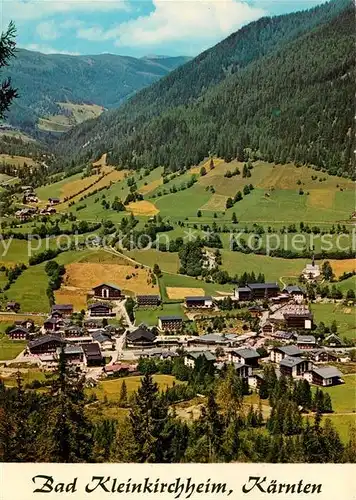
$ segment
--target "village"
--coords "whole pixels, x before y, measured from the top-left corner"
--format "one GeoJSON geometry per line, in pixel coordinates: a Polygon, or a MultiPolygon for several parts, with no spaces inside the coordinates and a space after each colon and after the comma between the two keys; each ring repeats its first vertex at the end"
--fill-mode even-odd
{"type": "MultiPolygon", "coordinates": [[[[72,304],[55,304],[41,327],[37,326],[34,320],[16,321],[6,333],[11,340],[27,341],[27,346],[14,360],[6,361],[5,366],[11,368],[11,364],[21,362],[36,366],[45,372],[55,370],[61,353],[65,356],[67,363],[83,372],[87,380],[94,382],[107,377],[118,377],[139,374],[137,367],[140,359],[170,360],[178,356],[184,356],[184,365],[194,368],[197,359],[202,356],[219,371],[226,364],[232,363],[239,377],[245,379],[252,390],[258,390],[262,380],[263,366],[271,363],[277,374],[298,379],[305,379],[311,384],[326,387],[343,383],[343,372],[328,363],[350,363],[349,349],[336,334],[330,333],[320,343],[313,333],[313,315],[308,306],[304,290],[300,286],[290,285],[281,290],[278,283],[251,283],[235,288],[230,300],[241,307],[247,306],[248,313],[257,326],[256,330],[239,333],[214,332],[198,335],[187,328],[187,323],[183,316],[175,315],[158,316],[157,326],[150,327],[144,324],[135,325],[127,312],[125,305],[127,298],[116,284],[101,283],[92,289],[87,310],[75,314],[72,304]]],[[[205,296],[187,296],[183,306],[188,315],[192,313],[195,319],[213,311],[218,311],[221,298],[205,296]]],[[[135,299],[135,310],[146,309],[159,309],[161,299],[159,295],[137,295],[135,299]]],[[[16,314],[20,307],[18,303],[9,303],[7,308],[16,314]]]]}

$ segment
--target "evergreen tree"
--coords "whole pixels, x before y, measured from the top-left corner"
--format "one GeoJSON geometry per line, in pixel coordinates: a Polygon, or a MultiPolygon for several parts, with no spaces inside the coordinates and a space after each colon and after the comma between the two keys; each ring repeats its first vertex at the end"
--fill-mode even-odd
{"type": "Polygon", "coordinates": [[[119,406],[124,407],[128,406],[127,405],[127,388],[125,380],[123,380],[122,384],[121,384],[119,400],[119,406]]]}

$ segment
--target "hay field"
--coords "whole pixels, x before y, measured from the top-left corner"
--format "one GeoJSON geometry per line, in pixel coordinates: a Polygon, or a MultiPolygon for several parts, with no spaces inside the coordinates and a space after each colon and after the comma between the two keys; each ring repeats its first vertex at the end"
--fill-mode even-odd
{"type": "Polygon", "coordinates": [[[77,179],[71,182],[69,182],[63,185],[61,189],[61,193],[60,197],[61,199],[75,195],[83,189],[85,189],[89,186],[94,182],[95,182],[99,179],[99,175],[93,175],[93,176],[77,179]]]}
{"type": "MultiPolygon", "coordinates": [[[[193,167],[188,171],[192,174],[199,174],[202,167],[206,167],[205,168],[207,172],[207,175],[210,170],[210,158],[198,166],[194,167],[193,167]]],[[[219,158],[214,158],[214,166],[215,168],[220,165],[224,163],[224,160],[219,158]]]]}
{"type": "Polygon", "coordinates": [[[217,194],[213,194],[208,202],[204,204],[201,208],[201,210],[206,211],[225,211],[226,207],[226,200],[229,198],[226,196],[217,194]]]}
{"type": "Polygon", "coordinates": [[[92,164],[94,167],[99,166],[106,166],[107,157],[107,153],[104,153],[99,160],[98,160],[92,164]]]}
{"type": "Polygon", "coordinates": [[[153,191],[160,186],[163,185],[163,179],[161,178],[151,182],[146,185],[144,185],[138,189],[138,192],[144,195],[153,191]]]}
{"type": "Polygon", "coordinates": [[[56,304],[72,304],[75,312],[79,312],[83,309],[86,309],[87,305],[87,291],[79,289],[74,287],[62,286],[59,290],[55,291],[54,296],[55,294],[55,300],[56,304]]]}
{"type": "Polygon", "coordinates": [[[12,314],[0,313],[0,323],[13,323],[16,321],[24,321],[28,319],[32,319],[37,325],[43,325],[45,318],[45,316],[33,316],[19,313],[17,314],[12,314]]]}
{"type": "Polygon", "coordinates": [[[66,290],[67,287],[78,289],[78,293],[81,295],[90,291],[95,286],[103,282],[112,283],[126,290],[135,294],[158,293],[158,285],[152,285],[147,269],[136,269],[131,265],[123,265],[92,263],[73,263],[66,266],[66,272],[61,290],[66,290]]]}
{"type": "Polygon", "coordinates": [[[132,212],[135,216],[153,216],[158,214],[159,212],[158,208],[152,203],[148,201],[144,200],[136,202],[131,203],[127,206],[127,210],[132,212]]]}
{"type": "Polygon", "coordinates": [[[166,287],[166,292],[168,296],[169,299],[183,299],[188,296],[203,296],[206,294],[205,293],[204,289],[200,288],[177,287],[166,287]]]}
{"type": "Polygon", "coordinates": [[[314,189],[310,191],[309,196],[307,200],[307,204],[309,207],[324,208],[331,208],[334,206],[335,194],[336,194],[335,190],[321,189],[314,189]]]}
{"type": "Polygon", "coordinates": [[[355,270],[356,270],[356,260],[354,259],[347,259],[343,260],[329,260],[331,266],[337,278],[345,272],[351,272],[355,270]]]}
{"type": "Polygon", "coordinates": [[[0,154],[0,163],[5,163],[13,165],[19,167],[23,167],[25,163],[26,164],[31,167],[32,166],[38,166],[38,163],[33,160],[32,158],[23,156],[10,155],[4,154],[0,154]]]}

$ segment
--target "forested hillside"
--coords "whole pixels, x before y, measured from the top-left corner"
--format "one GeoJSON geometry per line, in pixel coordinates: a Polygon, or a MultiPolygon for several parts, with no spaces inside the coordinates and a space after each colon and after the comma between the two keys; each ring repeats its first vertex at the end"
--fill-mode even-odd
{"type": "Polygon", "coordinates": [[[13,125],[33,135],[39,118],[45,116],[66,113],[57,103],[62,102],[94,104],[107,108],[117,107],[139,90],[157,80],[188,60],[186,57],[154,58],[144,58],[140,59],[109,54],[105,54],[89,56],[74,56],[55,54],[47,55],[37,52],[20,49],[16,52],[16,57],[4,73],[12,78],[13,83],[19,90],[19,98],[14,102],[8,115],[8,122],[13,125]]]}
{"type": "Polygon", "coordinates": [[[251,149],[255,157],[283,163],[293,161],[314,164],[333,173],[352,173],[351,157],[352,143],[354,67],[354,7],[349,1],[340,0],[330,2],[309,11],[271,18],[264,18],[245,27],[219,44],[173,72],[157,83],[139,93],[120,109],[88,122],[74,130],[60,145],[60,150],[88,158],[110,150],[112,162],[130,167],[162,165],[172,170],[198,163],[211,152],[228,160],[243,155],[243,149],[251,149]]]}

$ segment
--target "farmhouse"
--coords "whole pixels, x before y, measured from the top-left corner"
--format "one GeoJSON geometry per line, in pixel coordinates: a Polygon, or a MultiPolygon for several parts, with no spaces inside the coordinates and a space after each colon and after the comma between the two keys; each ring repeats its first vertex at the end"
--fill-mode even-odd
{"type": "Polygon", "coordinates": [[[82,344],[81,346],[84,352],[87,366],[101,366],[103,363],[103,358],[99,344],[95,342],[91,342],[93,343],[82,344]]]}
{"type": "Polygon", "coordinates": [[[292,328],[308,330],[312,329],[313,319],[313,314],[308,311],[293,311],[284,313],[284,317],[285,323],[287,328],[292,328]]]}
{"type": "Polygon", "coordinates": [[[100,329],[103,327],[103,321],[102,319],[88,318],[89,319],[85,319],[83,323],[84,328],[89,329],[87,330],[100,329]]]}
{"type": "Polygon", "coordinates": [[[52,316],[56,313],[58,313],[62,315],[62,316],[69,317],[73,314],[73,305],[71,304],[56,304],[52,306],[52,308],[51,312],[52,316]]]}
{"type": "Polygon", "coordinates": [[[57,348],[65,345],[65,340],[58,336],[50,335],[45,335],[28,343],[28,349],[31,354],[41,354],[52,353],[56,352],[57,348]]]}
{"type": "Polygon", "coordinates": [[[252,367],[258,367],[258,361],[260,356],[256,350],[249,348],[240,348],[242,349],[233,350],[228,353],[228,360],[233,363],[235,362],[248,365],[252,367]]]}
{"type": "Polygon", "coordinates": [[[64,323],[63,319],[54,317],[49,317],[51,318],[47,318],[43,325],[45,330],[55,332],[60,330],[64,327],[64,323]]]}
{"type": "Polygon", "coordinates": [[[337,361],[338,357],[330,351],[325,350],[327,349],[321,348],[316,348],[308,351],[308,356],[312,361],[319,362],[337,361]]]}
{"type": "Polygon", "coordinates": [[[77,325],[71,325],[69,326],[64,328],[64,335],[67,337],[80,337],[84,335],[86,333],[85,332],[84,328],[77,325]]]}
{"type": "Polygon", "coordinates": [[[17,302],[8,302],[6,306],[6,310],[9,311],[17,313],[20,309],[20,304],[17,302]]]}
{"type": "Polygon", "coordinates": [[[181,329],[183,325],[183,318],[179,316],[160,316],[158,320],[158,326],[160,330],[177,331],[181,329]]]}
{"type": "Polygon", "coordinates": [[[159,306],[160,302],[160,296],[158,295],[137,295],[136,300],[138,308],[139,307],[155,307],[159,306]]]}
{"type": "Polygon", "coordinates": [[[213,302],[212,297],[208,296],[190,296],[185,298],[185,306],[188,308],[212,308],[213,306],[213,302]]]}
{"type": "Polygon", "coordinates": [[[179,356],[175,351],[166,350],[159,348],[154,348],[152,349],[148,349],[140,351],[137,351],[134,353],[137,358],[155,358],[163,360],[168,359],[179,356]]]}
{"type": "Polygon", "coordinates": [[[112,340],[111,336],[105,333],[105,331],[97,331],[92,334],[92,337],[95,342],[99,343],[100,346],[102,350],[114,350],[115,348],[115,342],[116,341],[112,340]]]}
{"type": "Polygon", "coordinates": [[[137,367],[136,365],[131,365],[122,363],[118,363],[118,364],[109,365],[104,367],[104,371],[107,375],[108,376],[126,376],[135,372],[137,367]]]}
{"type": "Polygon", "coordinates": [[[314,259],[312,264],[307,264],[305,268],[303,269],[302,274],[304,278],[310,281],[314,280],[320,277],[321,273],[319,265],[315,265],[314,261],[314,259]]]}
{"type": "Polygon", "coordinates": [[[341,339],[335,334],[331,334],[325,338],[323,343],[328,346],[331,347],[342,347],[343,343],[341,339]]]}
{"type": "Polygon", "coordinates": [[[220,346],[225,347],[230,345],[230,343],[226,338],[224,335],[214,334],[204,334],[206,335],[198,336],[194,336],[186,342],[189,347],[192,346],[197,346],[202,345],[214,347],[220,346]]]}
{"type": "Polygon", "coordinates": [[[265,335],[272,335],[274,331],[274,326],[272,322],[268,320],[264,321],[261,327],[261,332],[265,335]]]}
{"type": "Polygon", "coordinates": [[[33,320],[31,319],[27,319],[25,320],[18,320],[14,323],[16,327],[19,326],[25,328],[30,331],[33,331],[35,325],[33,320]]]}
{"type": "Polygon", "coordinates": [[[59,346],[56,350],[56,355],[58,359],[60,358],[62,351],[67,363],[71,365],[79,365],[84,364],[85,360],[85,357],[83,349],[81,346],[66,345],[64,348],[60,347],[59,346]]]}
{"type": "Polygon", "coordinates": [[[8,332],[9,339],[10,338],[13,340],[28,340],[30,336],[30,332],[25,328],[20,326],[17,326],[8,332]]]}
{"type": "Polygon", "coordinates": [[[215,357],[210,351],[194,351],[186,354],[184,358],[184,362],[185,366],[187,366],[191,368],[194,368],[197,360],[201,357],[205,358],[205,360],[209,362],[214,363],[216,358],[215,357]]]}
{"type": "Polygon", "coordinates": [[[60,199],[58,198],[48,198],[48,201],[50,205],[55,205],[60,203],[60,199]]]}
{"type": "Polygon", "coordinates": [[[115,285],[103,283],[103,284],[98,285],[92,289],[94,293],[94,297],[97,298],[113,300],[119,300],[124,298],[124,297],[121,292],[121,289],[115,285]]]}
{"type": "Polygon", "coordinates": [[[305,372],[310,371],[312,364],[309,360],[298,357],[294,357],[286,356],[279,364],[280,373],[285,376],[296,378],[303,376],[305,372]]]}
{"type": "Polygon", "coordinates": [[[300,287],[296,285],[287,285],[289,286],[285,287],[284,291],[290,296],[297,302],[301,302],[303,301],[305,297],[305,293],[303,289],[300,287]]]}
{"type": "Polygon", "coordinates": [[[343,383],[342,377],[342,373],[336,368],[331,366],[324,366],[322,367],[314,367],[308,372],[304,373],[304,378],[308,380],[310,383],[321,386],[328,386],[337,385],[343,383]]]}
{"type": "Polygon", "coordinates": [[[252,300],[269,298],[277,296],[280,290],[278,283],[250,283],[245,286],[237,288],[235,290],[235,298],[240,301],[252,300]]]}
{"type": "Polygon", "coordinates": [[[316,339],[314,336],[310,335],[299,335],[296,342],[298,347],[299,348],[303,350],[315,348],[317,345],[316,339]]]}
{"type": "Polygon", "coordinates": [[[140,325],[137,329],[133,331],[126,334],[126,344],[127,348],[148,347],[154,347],[154,340],[156,339],[156,335],[151,331],[144,325],[140,325]]]}
{"type": "Polygon", "coordinates": [[[91,317],[104,317],[113,316],[116,314],[112,312],[112,308],[113,307],[108,304],[102,303],[95,303],[88,306],[89,313],[91,317]]]}
{"type": "Polygon", "coordinates": [[[262,306],[258,305],[254,305],[250,307],[249,306],[248,310],[251,315],[251,316],[256,317],[261,317],[264,310],[264,309],[262,306]]]}
{"type": "Polygon", "coordinates": [[[270,359],[272,362],[279,363],[286,357],[300,357],[302,354],[302,352],[297,346],[293,345],[286,345],[288,346],[275,347],[271,350],[270,355],[270,359]]]}

